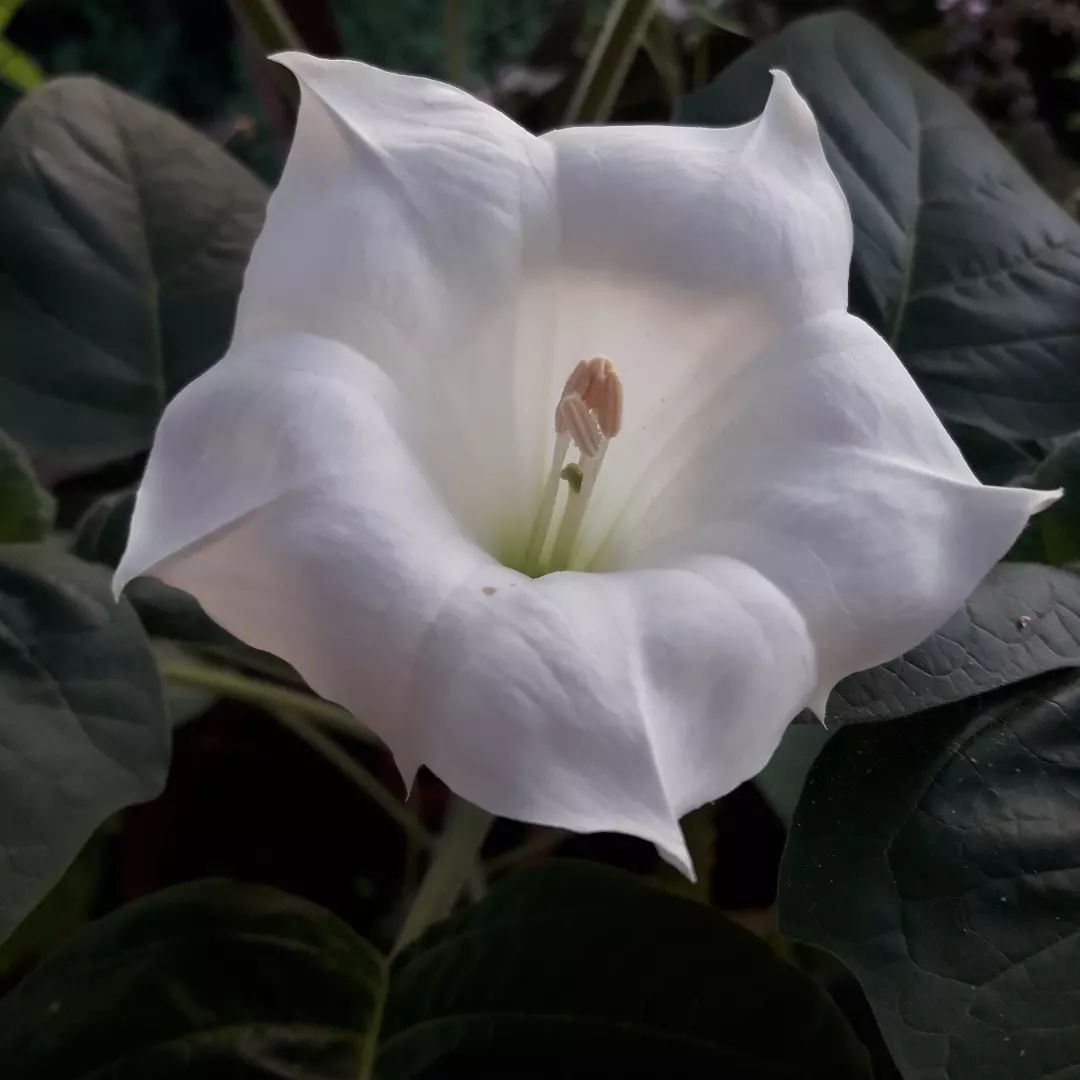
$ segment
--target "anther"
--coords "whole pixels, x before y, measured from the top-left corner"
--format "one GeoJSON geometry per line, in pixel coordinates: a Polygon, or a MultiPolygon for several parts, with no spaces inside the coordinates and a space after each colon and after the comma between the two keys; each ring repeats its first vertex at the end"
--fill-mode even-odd
{"type": "Polygon", "coordinates": [[[589,408],[579,393],[571,392],[560,400],[556,414],[556,429],[557,433],[568,432],[571,438],[583,455],[590,458],[596,456],[600,447],[603,433],[598,419],[589,408]]]}
{"type": "Polygon", "coordinates": [[[601,366],[583,395],[585,402],[596,416],[601,430],[605,437],[612,438],[621,431],[622,413],[622,384],[610,360],[598,358],[591,363],[601,362],[601,366]]]}

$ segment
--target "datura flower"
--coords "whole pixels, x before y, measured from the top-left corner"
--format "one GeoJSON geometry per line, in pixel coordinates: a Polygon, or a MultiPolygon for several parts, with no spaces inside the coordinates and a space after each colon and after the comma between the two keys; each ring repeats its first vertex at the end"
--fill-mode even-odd
{"type": "Polygon", "coordinates": [[[981,486],[888,344],[845,309],[853,224],[808,107],[780,71],[761,117],[731,130],[656,125],[573,128],[535,137],[490,107],[455,88],[350,61],[281,56],[303,86],[296,137],[246,274],[232,345],[223,359],[178,395],[160,421],[116,585],[146,573],[193,594],[216,621],[247,642],[290,661],[316,691],[361,717],[388,743],[407,782],[424,763],[461,796],[498,815],[580,831],[612,830],[646,838],[683,871],[693,873],[678,819],[758,773],[804,706],[822,716],[828,692],[843,676],[894,657],[928,635],[954,611],[1053,493],[981,486]]]}

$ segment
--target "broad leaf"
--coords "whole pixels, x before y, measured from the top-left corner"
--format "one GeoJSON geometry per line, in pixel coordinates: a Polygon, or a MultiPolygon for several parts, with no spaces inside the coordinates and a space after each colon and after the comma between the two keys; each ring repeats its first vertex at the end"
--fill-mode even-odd
{"type": "Polygon", "coordinates": [[[0,1070],[27,1080],[218,1077],[308,1080],[401,1080],[437,1076],[549,1077],[582,1075],[582,1063],[603,1063],[604,1076],[737,1076],[742,1080],[817,1077],[870,1078],[865,1053],[828,997],[758,940],[713,911],[643,885],[628,875],[598,866],[557,863],[513,878],[468,912],[435,929],[391,963],[329,913],[269,889],[212,882],[179,887],[109,916],[60,952],[0,1004],[0,1070]]]}
{"type": "Polygon", "coordinates": [[[959,612],[925,642],[893,661],[851,676],[840,683],[827,703],[827,726],[832,729],[847,723],[898,718],[970,697],[1052,670],[1080,665],[1080,576],[1071,571],[1036,564],[1004,563],[994,568],[959,612]]]}
{"type": "Polygon", "coordinates": [[[54,507],[53,499],[38,483],[29,459],[16,442],[0,430],[0,543],[9,543],[39,540],[47,534],[53,521],[54,507]]]}
{"type": "Polygon", "coordinates": [[[816,761],[798,806],[781,873],[780,914],[784,932],[837,953],[860,979],[903,1075],[910,1080],[1035,1080],[1076,1076],[1080,1057],[1080,705],[1080,676],[1059,672],[1017,688],[891,724],[850,726],[834,736],[816,761]]]}
{"type": "Polygon", "coordinates": [[[10,931],[59,878],[95,828],[117,809],[155,796],[163,785],[169,754],[170,738],[155,664],[139,620],[127,604],[113,602],[107,573],[40,545],[0,545],[0,938],[10,931]]]}
{"type": "Polygon", "coordinates": [[[13,110],[0,133],[0,371],[0,423],[37,458],[61,473],[85,470],[146,450],[164,403],[223,353],[229,340],[242,273],[264,212],[264,187],[222,149],[175,118],[91,77],[57,79],[27,96],[13,110]]]}
{"type": "Polygon", "coordinates": [[[999,439],[1006,458],[1017,453],[1006,440],[1048,437],[1080,429],[1080,226],[1046,195],[956,95],[900,54],[884,36],[854,15],[839,13],[803,19],[739,58],[709,87],[686,101],[681,118],[687,122],[724,125],[745,121],[760,113],[768,92],[771,66],[786,70],[819,119],[829,160],[849,200],[856,231],[851,287],[852,306],[893,344],[937,411],[961,435],[982,428],[979,456],[985,458],[988,440],[999,439]]]}

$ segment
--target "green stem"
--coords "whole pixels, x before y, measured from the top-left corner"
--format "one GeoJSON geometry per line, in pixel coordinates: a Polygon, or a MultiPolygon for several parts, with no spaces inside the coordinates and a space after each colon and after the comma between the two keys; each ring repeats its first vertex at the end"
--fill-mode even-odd
{"type": "Polygon", "coordinates": [[[277,0],[231,0],[234,9],[261,51],[266,55],[282,51],[304,49],[304,44],[288,16],[277,0]]]}
{"type": "Polygon", "coordinates": [[[492,815],[461,799],[454,798],[447,816],[446,826],[438,842],[430,865],[403,923],[391,954],[395,955],[416,939],[430,926],[448,916],[461,893],[475,872],[478,856],[493,819],[492,815]]]}
{"type": "Polygon", "coordinates": [[[284,709],[307,716],[325,726],[372,744],[379,744],[378,738],[348,712],[338,706],[307,693],[249,677],[237,672],[214,666],[193,662],[159,659],[159,668],[164,679],[213,691],[223,696],[263,707],[275,712],[284,709]]]}
{"type": "Polygon", "coordinates": [[[654,13],[655,0],[613,0],[608,9],[607,16],[580,76],[563,120],[564,126],[605,122],[613,109],[648,24],[654,13]]]}
{"type": "Polygon", "coordinates": [[[416,817],[387,788],[352,757],[333,739],[303,717],[289,710],[281,710],[274,713],[279,722],[330,764],[336,768],[401,827],[409,839],[419,847],[427,851],[433,846],[433,838],[416,817]]]}
{"type": "Polygon", "coordinates": [[[564,830],[553,828],[545,828],[515,848],[489,860],[485,864],[486,873],[489,878],[505,872],[519,862],[547,853],[570,834],[564,830]]]}
{"type": "Polygon", "coordinates": [[[459,86],[464,86],[467,80],[468,72],[468,21],[467,0],[443,0],[442,10],[443,25],[446,53],[446,62],[448,81],[459,86]]]}

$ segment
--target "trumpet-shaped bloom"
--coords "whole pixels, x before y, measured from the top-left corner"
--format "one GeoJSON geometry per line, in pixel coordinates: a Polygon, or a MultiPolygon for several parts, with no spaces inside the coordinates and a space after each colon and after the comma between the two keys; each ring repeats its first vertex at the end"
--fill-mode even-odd
{"type": "Polygon", "coordinates": [[[981,486],[886,342],[846,310],[852,223],[808,108],[781,72],[760,118],[731,130],[641,126],[563,129],[537,139],[486,105],[448,86],[350,62],[285,55],[304,89],[295,141],[248,269],[230,352],[169,405],[156,436],[116,584],[147,573],[189,592],[232,633],[293,663],[316,691],[361,716],[386,740],[407,780],[424,763],[464,797],[497,814],[581,831],[612,830],[643,836],[690,873],[678,817],[753,776],[767,761],[790,720],[807,705],[819,713],[837,680],[909,649],[949,617],[1052,493],[981,486]]]}

